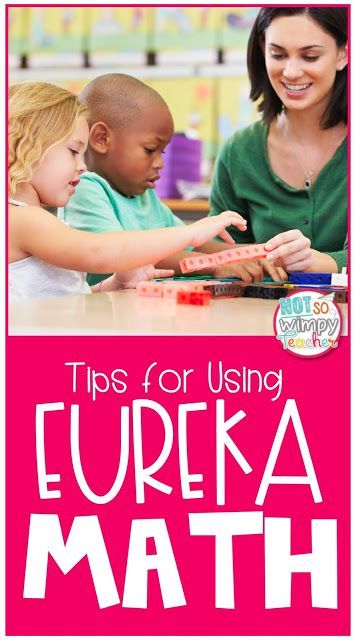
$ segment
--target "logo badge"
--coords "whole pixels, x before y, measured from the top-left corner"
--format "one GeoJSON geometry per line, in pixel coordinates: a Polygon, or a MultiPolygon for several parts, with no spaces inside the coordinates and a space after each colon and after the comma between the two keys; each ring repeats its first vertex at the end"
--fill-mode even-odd
{"type": "Polygon", "coordinates": [[[333,293],[323,294],[319,291],[306,289],[289,294],[287,297],[280,299],[274,318],[274,329],[276,337],[284,349],[296,355],[304,357],[316,357],[324,354],[333,349],[337,348],[341,329],[341,314],[333,299],[333,293]]]}

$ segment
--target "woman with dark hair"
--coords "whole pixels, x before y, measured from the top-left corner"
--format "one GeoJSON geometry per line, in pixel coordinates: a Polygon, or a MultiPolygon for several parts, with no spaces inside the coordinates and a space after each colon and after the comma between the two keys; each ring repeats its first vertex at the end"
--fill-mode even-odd
{"type": "MultiPolygon", "coordinates": [[[[346,265],[347,261],[347,50],[347,8],[314,8],[296,7],[292,8],[262,8],[258,14],[249,39],[248,48],[248,68],[251,85],[250,99],[258,101],[262,119],[243,130],[238,131],[223,145],[216,162],[211,199],[212,215],[227,209],[238,211],[248,222],[248,230],[243,235],[236,231],[231,233],[238,243],[265,243],[270,252],[263,262],[264,271],[276,278],[276,270],[272,265],[282,265],[286,271],[336,272],[346,265]]],[[[283,275],[283,269],[278,269],[279,276],[283,275]]]]}

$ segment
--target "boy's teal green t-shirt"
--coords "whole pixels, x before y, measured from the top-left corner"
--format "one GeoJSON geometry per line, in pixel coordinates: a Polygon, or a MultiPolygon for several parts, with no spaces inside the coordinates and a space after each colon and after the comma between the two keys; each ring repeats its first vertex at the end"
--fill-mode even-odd
{"type": "MultiPolygon", "coordinates": [[[[182,221],[174,215],[168,207],[162,203],[153,189],[148,189],[144,194],[130,198],[124,196],[114,190],[106,180],[94,172],[86,172],[82,176],[74,194],[65,208],[60,210],[59,217],[74,228],[91,232],[98,232],[130,230],[144,230],[185,225],[182,221]]],[[[87,279],[90,285],[94,285],[110,274],[88,274],[87,279]]]]}

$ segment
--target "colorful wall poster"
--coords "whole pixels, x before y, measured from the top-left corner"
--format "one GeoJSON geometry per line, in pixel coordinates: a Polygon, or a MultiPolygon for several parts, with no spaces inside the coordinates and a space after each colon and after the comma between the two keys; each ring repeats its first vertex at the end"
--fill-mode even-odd
{"type": "Polygon", "coordinates": [[[148,46],[149,33],[152,20],[151,15],[153,10],[139,6],[130,8],[119,8],[112,6],[104,6],[100,8],[86,8],[90,24],[88,40],[88,48],[89,52],[106,51],[112,52],[114,57],[115,51],[136,51],[147,50],[148,46]]]}
{"type": "MultiPolygon", "coordinates": [[[[229,9],[217,7],[202,6],[198,7],[170,6],[159,6],[155,7],[107,5],[102,6],[88,5],[82,8],[67,5],[52,7],[44,5],[29,8],[26,28],[29,38],[26,53],[33,53],[43,49],[45,51],[65,51],[89,46],[89,51],[125,51],[146,49],[157,52],[171,50],[190,50],[215,48],[244,49],[246,45],[249,31],[256,14],[256,9],[233,7],[229,9]]],[[[11,21],[21,20],[24,13],[24,6],[14,6],[10,13],[11,21]]],[[[10,24],[11,37],[15,39],[11,46],[15,49],[17,27],[10,24]]]]}
{"type": "Polygon", "coordinates": [[[249,84],[246,76],[242,75],[237,77],[228,77],[219,79],[217,87],[217,99],[218,103],[217,112],[216,136],[217,148],[237,130],[242,129],[258,119],[256,107],[249,99],[249,84]]]}
{"type": "MultiPolygon", "coordinates": [[[[245,56],[246,34],[257,9],[233,8],[234,20],[227,9],[216,7],[146,7],[88,6],[82,9],[76,8],[34,7],[30,8],[14,7],[9,11],[9,40],[11,52],[27,54],[32,79],[41,78],[41,67],[46,68],[51,62],[56,65],[72,63],[69,57],[62,59],[59,53],[68,54],[72,51],[87,53],[89,62],[97,53],[106,53],[106,64],[117,65],[120,53],[176,51],[181,50],[184,55],[190,51],[189,64],[194,60],[194,51],[206,47],[231,47],[245,56]],[[231,29],[234,38],[228,42],[223,33],[231,29]],[[32,61],[35,54],[36,64],[32,69],[32,61]]],[[[182,72],[172,78],[169,66],[149,77],[136,64],[120,68],[146,82],[163,94],[173,114],[176,131],[190,132],[203,140],[203,153],[205,160],[214,161],[220,144],[235,130],[244,127],[256,118],[255,109],[248,99],[249,92],[245,61],[231,77],[214,71],[201,73],[202,59],[193,77],[188,77],[184,70],[189,60],[182,58],[182,72]]],[[[90,78],[80,67],[75,78],[72,72],[69,78],[62,69],[54,80],[62,86],[79,94],[90,78]]],[[[93,78],[103,72],[114,71],[116,67],[101,68],[100,63],[90,73],[93,78]]],[[[11,78],[26,79],[26,73],[11,68],[11,78]]],[[[78,59],[73,57],[73,59],[78,67],[78,59]]]]}
{"type": "Polygon", "coordinates": [[[250,31],[258,11],[256,7],[244,8],[233,6],[230,7],[226,7],[220,11],[220,19],[218,32],[219,36],[219,44],[222,49],[241,49],[245,51],[250,31]]]}
{"type": "Polygon", "coordinates": [[[206,158],[211,158],[213,154],[215,138],[215,110],[216,106],[215,101],[217,95],[216,86],[216,78],[202,78],[156,79],[147,79],[146,82],[161,94],[167,102],[174,118],[175,130],[177,132],[189,133],[190,136],[203,140],[203,152],[206,158]],[[183,102],[181,98],[183,94],[185,98],[183,102]]]}
{"type": "Polygon", "coordinates": [[[68,6],[66,7],[37,7],[31,9],[30,18],[29,44],[31,53],[68,52],[82,51],[83,38],[85,31],[85,9],[68,6]]]}
{"type": "Polygon", "coordinates": [[[180,6],[172,7],[163,6],[155,8],[154,19],[154,48],[159,51],[166,50],[179,50],[186,51],[187,49],[203,49],[216,47],[218,22],[219,18],[219,9],[215,7],[199,7],[189,8],[180,6]]]}
{"type": "Polygon", "coordinates": [[[20,12],[18,8],[13,8],[9,9],[8,14],[9,49],[10,54],[16,54],[20,55],[27,54],[30,48],[29,40],[30,28],[31,12],[30,8],[23,7],[20,12]]]}

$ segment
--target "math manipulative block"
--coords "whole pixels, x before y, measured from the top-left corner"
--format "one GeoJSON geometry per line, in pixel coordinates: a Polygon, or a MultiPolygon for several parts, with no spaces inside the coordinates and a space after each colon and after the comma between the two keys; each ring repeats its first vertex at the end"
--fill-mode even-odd
{"type": "Polygon", "coordinates": [[[348,274],[346,273],[334,273],[332,274],[331,275],[331,285],[347,287],[348,285],[348,274]]]}
{"type": "Polygon", "coordinates": [[[184,282],[171,280],[158,282],[156,281],[143,281],[136,284],[136,289],[139,296],[161,298],[169,298],[176,299],[179,291],[194,293],[204,292],[204,285],[213,281],[203,281],[191,279],[191,281],[186,281],[184,282]]]}
{"type": "Polygon", "coordinates": [[[257,245],[240,246],[237,248],[231,249],[213,254],[208,254],[205,256],[199,256],[186,258],[180,261],[180,266],[183,273],[194,271],[209,267],[236,262],[243,260],[249,260],[258,259],[266,256],[267,252],[264,248],[264,244],[255,244],[257,245]]]}
{"type": "Polygon", "coordinates": [[[347,303],[348,301],[348,291],[345,289],[339,289],[341,290],[336,290],[334,293],[334,302],[339,303],[347,303]]]}
{"type": "Polygon", "coordinates": [[[251,284],[244,287],[244,297],[254,298],[269,299],[276,300],[286,296],[288,293],[288,289],[285,287],[280,285],[275,286],[267,285],[255,285],[251,284]]]}
{"type": "Polygon", "coordinates": [[[176,299],[179,291],[196,292],[200,292],[204,291],[203,285],[204,283],[200,281],[196,281],[192,280],[192,282],[184,282],[184,283],[176,281],[177,282],[171,282],[167,283],[163,282],[163,288],[162,290],[163,294],[163,298],[172,298],[176,299]]]}
{"type": "MultiPolygon", "coordinates": [[[[178,286],[177,285],[176,283],[164,283],[162,289],[162,297],[165,298],[171,298],[176,299],[178,291],[180,290],[184,290],[186,286],[182,285],[178,286]]],[[[188,291],[188,286],[187,289],[188,291]]]]}
{"type": "Polygon", "coordinates": [[[230,260],[229,256],[227,254],[229,253],[226,251],[221,251],[212,255],[216,256],[215,257],[215,261],[217,266],[223,265],[228,263],[230,260]]]}
{"type": "Polygon", "coordinates": [[[198,292],[190,291],[179,291],[177,295],[177,303],[180,304],[203,306],[210,304],[211,296],[210,291],[196,291],[198,292]]]}
{"type": "Polygon", "coordinates": [[[292,284],[315,285],[331,285],[332,274],[328,273],[319,273],[299,272],[295,272],[290,274],[290,281],[292,284]]]}
{"type": "Polygon", "coordinates": [[[243,288],[240,283],[215,283],[209,284],[204,285],[204,289],[210,291],[212,297],[238,297],[242,295],[243,288]]]}
{"type": "Polygon", "coordinates": [[[162,297],[163,286],[161,282],[148,281],[145,281],[137,283],[136,288],[138,295],[142,296],[151,297],[162,297]]]}
{"type": "Polygon", "coordinates": [[[195,259],[196,258],[192,257],[190,258],[186,258],[180,261],[180,265],[182,273],[187,273],[195,270],[195,259]]]}

